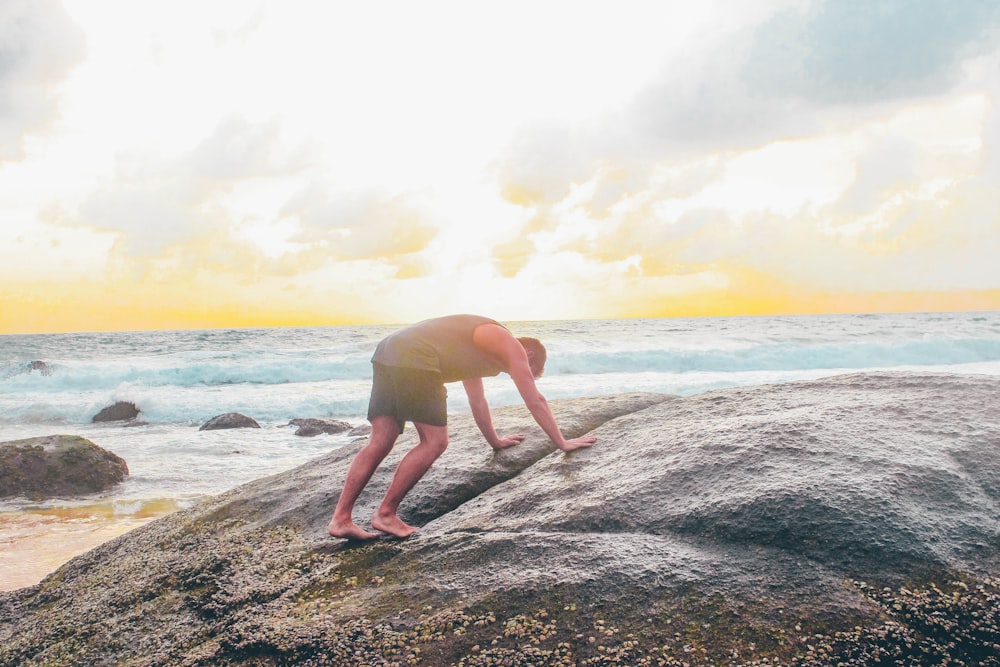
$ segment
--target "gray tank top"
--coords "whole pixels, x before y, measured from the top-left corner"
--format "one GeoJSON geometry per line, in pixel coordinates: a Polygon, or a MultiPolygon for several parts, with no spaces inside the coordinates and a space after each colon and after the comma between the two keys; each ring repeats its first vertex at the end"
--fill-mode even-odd
{"type": "Polygon", "coordinates": [[[475,315],[453,315],[423,321],[396,332],[381,341],[375,351],[371,361],[385,365],[433,371],[441,374],[445,383],[476,377],[496,376],[503,369],[492,357],[475,346],[472,339],[474,329],[483,324],[500,324],[493,319],[475,315]]]}

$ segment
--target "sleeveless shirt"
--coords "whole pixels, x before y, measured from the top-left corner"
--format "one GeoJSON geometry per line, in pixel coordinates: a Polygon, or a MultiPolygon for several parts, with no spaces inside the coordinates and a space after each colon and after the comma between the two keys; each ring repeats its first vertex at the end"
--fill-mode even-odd
{"type": "Polygon", "coordinates": [[[444,382],[451,382],[468,378],[494,376],[503,370],[495,359],[474,345],[472,338],[474,329],[483,324],[500,324],[492,319],[475,315],[452,315],[423,321],[391,334],[379,343],[372,358],[373,362],[391,366],[433,371],[441,374],[444,382]]]}

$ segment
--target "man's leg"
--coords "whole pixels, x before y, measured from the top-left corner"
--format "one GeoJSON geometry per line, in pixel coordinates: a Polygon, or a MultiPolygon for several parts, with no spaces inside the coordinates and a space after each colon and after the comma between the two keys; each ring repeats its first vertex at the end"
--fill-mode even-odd
{"type": "Polygon", "coordinates": [[[436,460],[445,450],[448,444],[448,435],[447,426],[437,426],[415,423],[415,427],[419,436],[419,443],[405,455],[398,466],[391,484],[380,506],[371,520],[372,527],[402,538],[409,536],[417,529],[401,521],[397,515],[399,504],[405,496],[422,477],[436,460]]]}
{"type": "Polygon", "coordinates": [[[372,418],[372,429],[368,444],[358,452],[349,469],[338,503],[328,527],[329,534],[336,537],[365,540],[378,537],[378,533],[371,533],[363,530],[353,522],[352,514],[355,503],[360,494],[370,480],[374,472],[391,450],[400,433],[399,427],[394,417],[388,416],[380,416],[372,418]]]}

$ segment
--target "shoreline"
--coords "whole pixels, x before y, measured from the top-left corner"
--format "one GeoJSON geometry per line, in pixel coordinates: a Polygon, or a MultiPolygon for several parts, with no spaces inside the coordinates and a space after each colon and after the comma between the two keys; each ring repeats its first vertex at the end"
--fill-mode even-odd
{"type": "Polygon", "coordinates": [[[0,591],[10,591],[37,584],[73,558],[89,551],[112,539],[192,504],[188,502],[181,503],[171,499],[142,503],[131,512],[122,512],[120,503],[101,499],[94,503],[0,511],[0,591]]]}

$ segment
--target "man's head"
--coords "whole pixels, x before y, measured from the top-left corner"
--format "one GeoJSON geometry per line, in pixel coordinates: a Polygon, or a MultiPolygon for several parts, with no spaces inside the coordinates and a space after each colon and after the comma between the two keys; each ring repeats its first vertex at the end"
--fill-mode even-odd
{"type": "Polygon", "coordinates": [[[546,349],[542,343],[537,338],[527,337],[517,337],[518,341],[526,351],[528,357],[529,365],[533,375],[536,379],[541,377],[543,373],[547,357],[546,349]]]}

